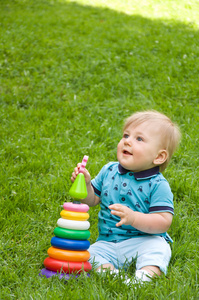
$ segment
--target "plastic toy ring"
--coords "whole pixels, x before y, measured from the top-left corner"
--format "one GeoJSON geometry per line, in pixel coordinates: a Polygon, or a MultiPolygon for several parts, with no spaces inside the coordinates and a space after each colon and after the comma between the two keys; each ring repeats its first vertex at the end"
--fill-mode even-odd
{"type": "Polygon", "coordinates": [[[90,232],[87,230],[75,230],[69,229],[58,227],[57,226],[54,230],[55,237],[56,236],[62,238],[70,239],[75,240],[85,240],[89,238],[90,236],[90,232]]]}
{"type": "Polygon", "coordinates": [[[69,220],[61,218],[59,218],[57,222],[57,225],[60,227],[69,229],[80,230],[88,230],[90,226],[90,223],[87,221],[83,221],[69,220]]]}
{"type": "MultiPolygon", "coordinates": [[[[59,278],[60,279],[64,278],[64,280],[69,280],[71,278],[78,278],[79,274],[74,274],[60,273],[46,269],[47,268],[44,268],[40,271],[39,276],[45,276],[47,278],[51,278],[49,277],[55,276],[59,278]]],[[[88,276],[86,277],[90,277],[90,274],[89,273],[85,274],[88,276]]]]}
{"type": "Polygon", "coordinates": [[[75,240],[65,239],[57,237],[53,237],[51,240],[51,245],[57,248],[68,250],[75,250],[80,251],[87,250],[90,246],[90,242],[87,240],[75,240]]]}
{"type": "Polygon", "coordinates": [[[92,268],[91,264],[87,261],[88,262],[72,262],[60,260],[52,259],[54,258],[47,257],[44,261],[44,266],[49,270],[57,272],[58,270],[59,272],[72,273],[76,272],[80,273],[84,271],[89,272],[92,268]]]}
{"type": "Polygon", "coordinates": [[[49,256],[49,257],[60,260],[69,261],[76,261],[83,262],[87,261],[90,257],[90,253],[87,251],[75,251],[59,249],[54,247],[50,247],[47,252],[49,256]]]}
{"type": "Polygon", "coordinates": [[[63,204],[63,208],[68,211],[81,212],[87,212],[89,210],[89,206],[86,204],[80,203],[82,204],[77,204],[70,202],[66,202],[63,204]]]}
{"type": "Polygon", "coordinates": [[[89,214],[87,213],[81,212],[77,212],[62,210],[60,214],[62,218],[72,220],[82,221],[86,221],[89,217],[89,214]]]}

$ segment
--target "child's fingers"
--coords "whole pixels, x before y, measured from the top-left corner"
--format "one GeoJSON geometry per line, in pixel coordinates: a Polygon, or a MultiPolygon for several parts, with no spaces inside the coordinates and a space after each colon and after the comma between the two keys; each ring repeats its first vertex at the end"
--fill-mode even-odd
{"type": "Polygon", "coordinates": [[[81,163],[77,164],[77,168],[76,166],[74,170],[76,175],[80,174],[79,173],[79,171],[81,164],[79,164],[81,163]]]}
{"type": "Polygon", "coordinates": [[[87,169],[84,169],[83,172],[85,179],[86,183],[89,183],[91,180],[90,174],[87,169]]]}
{"type": "Polygon", "coordinates": [[[120,204],[112,204],[114,205],[110,205],[109,208],[110,209],[116,211],[124,211],[124,206],[120,204]]]}
{"type": "Polygon", "coordinates": [[[77,167],[75,167],[73,172],[72,175],[71,180],[74,181],[79,173],[79,169],[81,165],[81,163],[77,164],[77,167]]]}
{"type": "MultiPolygon", "coordinates": [[[[77,167],[75,167],[71,177],[71,181],[74,182],[76,178],[79,173],[80,167],[81,167],[81,163],[79,163],[78,162],[77,167]]],[[[83,171],[83,173],[87,184],[88,183],[89,183],[91,179],[90,176],[90,175],[87,169],[85,167],[83,171]]]]}
{"type": "Polygon", "coordinates": [[[116,224],[116,227],[122,226],[124,223],[122,220],[116,224]]]}
{"type": "Polygon", "coordinates": [[[111,210],[111,214],[115,215],[121,218],[124,216],[124,213],[120,211],[111,210]]]}
{"type": "Polygon", "coordinates": [[[79,168],[81,167],[77,165],[81,165],[81,164],[76,165],[78,166],[76,167],[75,167],[71,177],[71,180],[73,183],[79,173],[79,168]]]}
{"type": "Polygon", "coordinates": [[[76,176],[75,172],[73,172],[71,178],[71,180],[73,183],[76,178],[76,176]]]}

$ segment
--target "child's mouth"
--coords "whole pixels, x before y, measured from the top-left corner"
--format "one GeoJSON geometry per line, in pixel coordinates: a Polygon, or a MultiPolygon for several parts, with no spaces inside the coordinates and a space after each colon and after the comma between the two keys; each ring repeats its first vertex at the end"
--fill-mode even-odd
{"type": "Polygon", "coordinates": [[[124,155],[133,155],[131,153],[125,150],[123,152],[124,155]]]}

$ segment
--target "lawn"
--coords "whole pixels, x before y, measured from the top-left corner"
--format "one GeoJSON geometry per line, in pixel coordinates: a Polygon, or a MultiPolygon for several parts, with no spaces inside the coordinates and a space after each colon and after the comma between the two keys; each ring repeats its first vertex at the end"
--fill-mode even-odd
{"type": "MultiPolygon", "coordinates": [[[[147,1],[113,0],[102,1],[81,0],[77,1],[39,0],[1,0],[0,7],[0,151],[0,223],[1,227],[0,242],[0,299],[152,299],[198,299],[198,275],[199,195],[198,181],[199,173],[198,145],[199,103],[199,2],[195,0],[151,0],[147,1]],[[38,275],[43,265],[63,203],[71,200],[68,192],[71,186],[70,178],[74,167],[86,155],[90,155],[87,167],[93,178],[105,163],[116,160],[116,146],[121,137],[124,119],[137,110],[155,109],[166,114],[179,125],[182,133],[182,141],[164,175],[169,182],[174,193],[175,215],[169,233],[174,241],[172,248],[172,257],[167,276],[162,276],[144,287],[127,287],[121,278],[115,278],[109,273],[102,277],[92,270],[90,279],[83,275],[77,279],[71,278],[67,283],[57,278],[47,279],[38,275]]],[[[97,239],[97,216],[99,207],[89,209],[91,228],[91,244],[97,239]]],[[[134,275],[134,263],[128,270],[129,277],[134,275]]]]}

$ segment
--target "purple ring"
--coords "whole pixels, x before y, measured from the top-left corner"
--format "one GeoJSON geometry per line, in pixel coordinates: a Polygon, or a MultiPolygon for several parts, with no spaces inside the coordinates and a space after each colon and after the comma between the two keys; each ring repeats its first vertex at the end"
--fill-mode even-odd
{"type": "MultiPolygon", "coordinates": [[[[53,276],[59,276],[59,280],[60,279],[64,278],[65,280],[69,280],[70,277],[73,277],[78,278],[79,276],[80,275],[76,275],[76,276],[73,274],[60,273],[46,269],[47,268],[44,268],[40,271],[39,276],[46,276],[46,278],[49,278],[53,276]]],[[[90,277],[90,276],[87,272],[87,276],[90,277]]]]}

